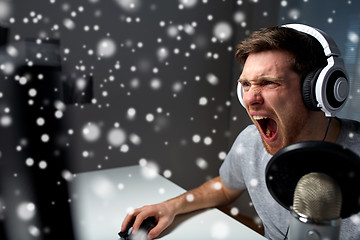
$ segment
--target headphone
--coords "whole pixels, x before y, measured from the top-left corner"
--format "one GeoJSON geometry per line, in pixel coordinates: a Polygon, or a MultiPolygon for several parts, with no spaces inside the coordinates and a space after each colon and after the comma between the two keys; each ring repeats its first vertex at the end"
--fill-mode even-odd
{"type": "MultiPolygon", "coordinates": [[[[349,86],[348,75],[344,66],[344,61],[340,56],[340,52],[334,40],[324,32],[318,29],[302,24],[287,24],[280,27],[290,28],[309,35],[315,38],[322,45],[325,55],[327,58],[327,64],[325,67],[317,69],[311,72],[305,77],[302,88],[302,94],[304,103],[307,108],[315,111],[322,110],[325,114],[326,117],[334,117],[344,106],[349,94],[349,86]]],[[[242,85],[238,83],[237,88],[237,92],[240,103],[244,106],[243,99],[244,92],[242,85]]]]}

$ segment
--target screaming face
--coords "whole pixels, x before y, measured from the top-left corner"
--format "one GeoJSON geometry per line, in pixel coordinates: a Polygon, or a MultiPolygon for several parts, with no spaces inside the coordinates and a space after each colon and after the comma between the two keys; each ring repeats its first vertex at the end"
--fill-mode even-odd
{"type": "Polygon", "coordinates": [[[273,50],[250,54],[245,62],[243,70],[239,80],[243,87],[244,92],[243,97],[243,102],[252,121],[257,128],[261,136],[264,146],[270,154],[274,154],[283,147],[298,141],[304,139],[311,134],[311,128],[308,127],[311,111],[306,108],[303,103],[300,87],[300,76],[292,70],[293,59],[293,55],[289,52],[277,50],[273,50]]]}

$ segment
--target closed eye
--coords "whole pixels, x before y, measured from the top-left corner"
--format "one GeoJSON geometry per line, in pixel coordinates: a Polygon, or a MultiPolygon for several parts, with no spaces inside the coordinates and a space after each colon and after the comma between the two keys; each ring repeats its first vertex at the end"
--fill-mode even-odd
{"type": "Polygon", "coordinates": [[[262,84],[267,85],[272,85],[276,83],[272,81],[271,81],[266,81],[262,84]]]}
{"type": "Polygon", "coordinates": [[[248,87],[252,85],[247,81],[240,81],[240,84],[244,87],[248,87]]]}
{"type": "Polygon", "coordinates": [[[279,83],[274,81],[270,81],[266,80],[267,81],[263,81],[261,84],[261,85],[266,86],[272,86],[270,87],[274,86],[274,87],[279,85],[279,83]]]}

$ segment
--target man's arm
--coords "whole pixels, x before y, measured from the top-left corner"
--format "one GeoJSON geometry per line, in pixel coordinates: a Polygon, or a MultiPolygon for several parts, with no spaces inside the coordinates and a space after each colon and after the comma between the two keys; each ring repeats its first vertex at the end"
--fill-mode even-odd
{"type": "Polygon", "coordinates": [[[176,215],[187,213],[197,210],[202,209],[219,206],[226,205],[237,199],[243,192],[243,190],[236,190],[228,188],[222,181],[220,177],[217,177],[206,182],[200,186],[177,197],[158,204],[146,206],[136,209],[125,217],[122,226],[121,231],[125,231],[128,226],[133,222],[133,233],[136,233],[142,222],[147,218],[152,216],[156,218],[158,224],[148,233],[148,239],[152,239],[156,237],[172,223],[176,215]]]}

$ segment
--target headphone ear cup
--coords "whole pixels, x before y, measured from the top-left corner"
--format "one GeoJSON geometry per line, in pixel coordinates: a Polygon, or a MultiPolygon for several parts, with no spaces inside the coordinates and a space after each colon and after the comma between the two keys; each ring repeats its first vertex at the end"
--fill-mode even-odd
{"type": "Polygon", "coordinates": [[[245,108],[245,106],[243,100],[243,88],[241,84],[241,83],[238,82],[237,85],[237,93],[238,99],[242,106],[245,108]]]}
{"type": "Polygon", "coordinates": [[[316,83],[320,73],[323,69],[316,69],[308,74],[305,78],[303,82],[302,89],[302,95],[305,106],[309,109],[315,111],[319,111],[318,104],[316,97],[316,83]]]}

